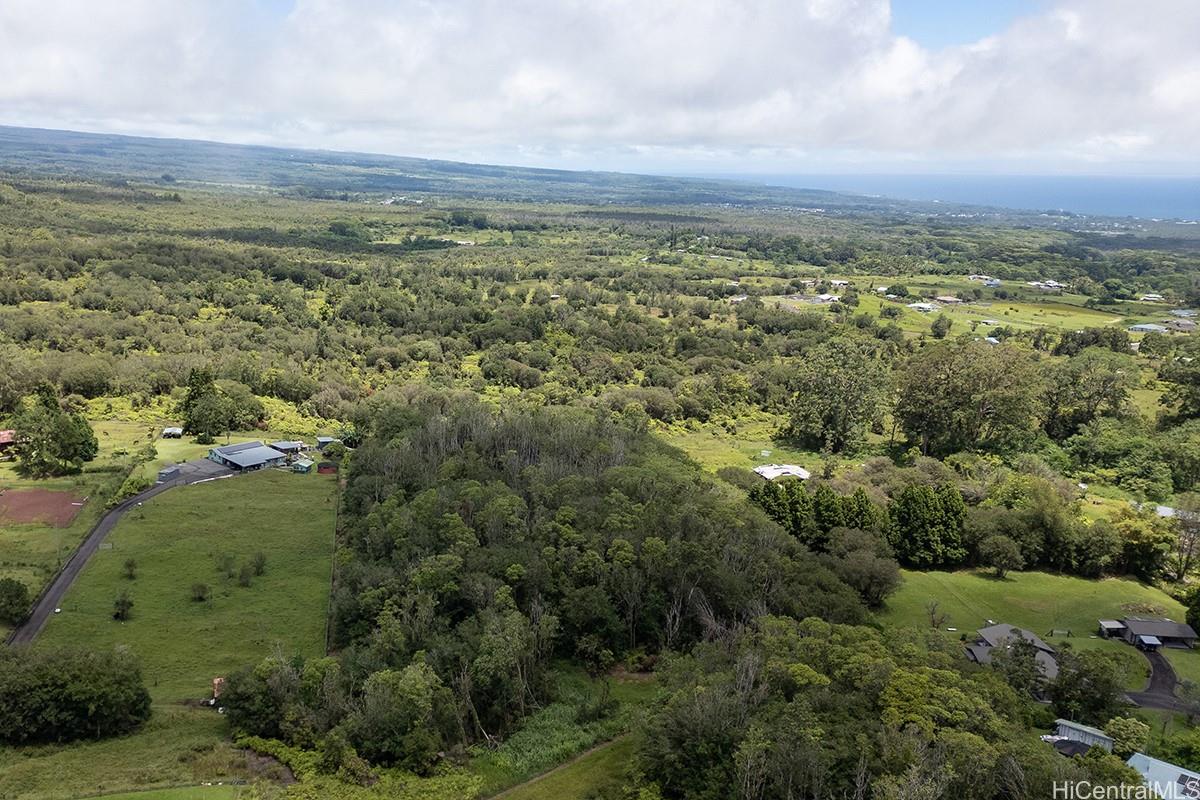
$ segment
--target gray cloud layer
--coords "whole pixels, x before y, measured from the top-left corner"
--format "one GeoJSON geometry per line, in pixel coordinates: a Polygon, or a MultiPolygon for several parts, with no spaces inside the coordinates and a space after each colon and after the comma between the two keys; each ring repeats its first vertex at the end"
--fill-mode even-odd
{"type": "Polygon", "coordinates": [[[865,168],[957,164],[1074,171],[1141,170],[1200,172],[1200,1],[1061,0],[974,45],[930,51],[891,31],[888,0],[300,0],[284,18],[233,0],[3,0],[0,11],[0,122],[518,162],[650,169],[865,168]]]}

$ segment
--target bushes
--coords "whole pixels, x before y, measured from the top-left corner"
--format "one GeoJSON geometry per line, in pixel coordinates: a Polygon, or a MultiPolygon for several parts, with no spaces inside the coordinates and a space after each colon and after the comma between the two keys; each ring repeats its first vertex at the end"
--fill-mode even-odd
{"type": "Polygon", "coordinates": [[[12,578],[1,578],[0,583],[0,620],[14,625],[23,619],[28,611],[31,601],[28,587],[20,581],[12,578]]]}
{"type": "Polygon", "coordinates": [[[102,738],[131,732],[149,718],[151,710],[150,697],[143,683],[138,662],[127,650],[119,649],[106,653],[67,650],[53,651],[0,649],[0,742],[15,745],[48,742],[60,742],[83,738],[102,738]]]}

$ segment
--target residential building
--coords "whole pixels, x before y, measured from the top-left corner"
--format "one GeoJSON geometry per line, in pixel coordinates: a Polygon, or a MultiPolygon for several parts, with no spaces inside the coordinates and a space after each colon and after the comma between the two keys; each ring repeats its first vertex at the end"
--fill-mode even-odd
{"type": "Polygon", "coordinates": [[[1200,797],[1200,773],[1195,772],[1141,753],[1135,753],[1127,760],[1126,764],[1141,775],[1145,785],[1155,796],[1164,800],[1194,800],[1200,797]]]}
{"type": "Polygon", "coordinates": [[[249,471],[282,464],[285,459],[285,455],[279,451],[258,441],[254,441],[213,448],[209,450],[208,459],[238,471],[249,471]]]}
{"type": "Polygon", "coordinates": [[[980,664],[990,664],[996,648],[1009,649],[1017,638],[1023,638],[1031,642],[1037,650],[1035,657],[1045,678],[1052,679],[1058,675],[1058,668],[1054,649],[1032,632],[1007,624],[999,623],[977,630],[978,637],[975,642],[966,646],[968,657],[980,664]]]}

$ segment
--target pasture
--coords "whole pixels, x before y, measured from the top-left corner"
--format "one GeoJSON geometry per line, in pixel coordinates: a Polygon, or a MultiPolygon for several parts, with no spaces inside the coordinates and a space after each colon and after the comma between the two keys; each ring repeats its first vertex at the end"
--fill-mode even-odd
{"type": "MultiPolygon", "coordinates": [[[[158,427],[143,423],[123,420],[106,420],[92,423],[100,448],[96,459],[86,465],[81,474],[47,479],[31,479],[18,475],[14,461],[0,462],[0,552],[0,577],[11,577],[25,582],[32,596],[38,594],[50,580],[103,513],[106,500],[118,489],[131,466],[134,452],[154,442],[158,427]]],[[[7,627],[0,623],[0,636],[7,632],[7,627]]]]}
{"type": "MultiPolygon", "coordinates": [[[[973,638],[976,630],[992,621],[1008,623],[1031,630],[1055,646],[1066,644],[1078,649],[1097,649],[1116,654],[1126,666],[1126,688],[1141,690],[1148,676],[1148,666],[1139,653],[1124,643],[1096,638],[1097,621],[1102,618],[1119,618],[1129,615],[1161,615],[1180,621],[1186,612],[1180,603],[1156,588],[1127,579],[1094,580],[1037,572],[1011,573],[1001,581],[984,571],[918,572],[904,570],[904,585],[891,597],[878,617],[887,626],[929,627],[926,603],[936,599],[940,611],[950,615],[941,629],[954,628],[953,635],[973,638]],[[1051,635],[1052,631],[1070,631],[1070,635],[1051,635]]],[[[1182,663],[1200,677],[1200,653],[1167,651],[1170,660],[1193,658],[1182,663]]]]}
{"type": "Polygon", "coordinates": [[[0,749],[0,796],[9,800],[67,800],[119,791],[146,790],[129,795],[140,800],[223,800],[236,796],[231,787],[191,787],[202,782],[249,780],[257,776],[274,777],[278,768],[269,768],[226,741],[226,721],[213,711],[160,706],[142,729],[131,735],[100,741],[83,741],[61,746],[55,745],[0,749]],[[188,785],[185,789],[165,788],[188,785]]]}
{"type": "Polygon", "coordinates": [[[268,471],[170,490],[127,514],[108,538],[107,546],[93,557],[38,640],[38,646],[73,645],[98,648],[127,645],[140,657],[147,684],[156,702],[170,702],[208,697],[212,679],[278,650],[311,656],[323,654],[333,542],[334,482],[323,476],[268,471]],[[128,621],[113,620],[113,599],[126,590],[135,603],[128,621]],[[238,574],[258,552],[265,556],[265,573],[250,577],[245,587],[238,574]],[[207,586],[207,599],[197,599],[193,586],[207,586]],[[125,563],[135,561],[135,578],[127,578],[125,563]]]}

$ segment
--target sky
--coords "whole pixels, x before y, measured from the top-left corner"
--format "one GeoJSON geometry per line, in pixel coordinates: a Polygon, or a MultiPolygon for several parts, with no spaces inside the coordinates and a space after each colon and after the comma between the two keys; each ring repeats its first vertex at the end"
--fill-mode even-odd
{"type": "Polygon", "coordinates": [[[549,167],[683,173],[958,173],[1200,176],[1200,0],[400,0],[1,0],[0,22],[0,124],[358,151],[549,167]]]}

